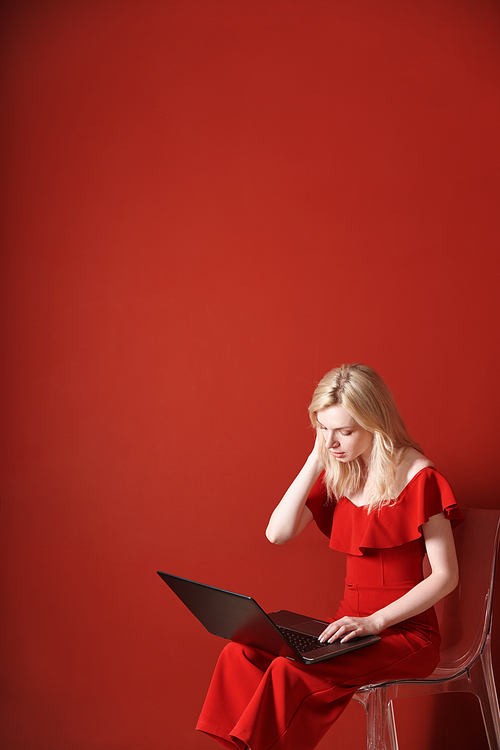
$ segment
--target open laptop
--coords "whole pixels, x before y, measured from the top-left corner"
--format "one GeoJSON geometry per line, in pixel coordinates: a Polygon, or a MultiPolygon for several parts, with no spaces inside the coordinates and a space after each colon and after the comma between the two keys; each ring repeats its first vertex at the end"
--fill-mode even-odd
{"type": "Polygon", "coordinates": [[[380,641],[380,637],[374,635],[355,638],[343,644],[336,642],[331,644],[318,642],[318,637],[329,623],[285,610],[266,614],[253,598],[158,571],[158,574],[210,633],[246,645],[256,647],[278,656],[282,656],[308,664],[312,664],[380,641]]]}

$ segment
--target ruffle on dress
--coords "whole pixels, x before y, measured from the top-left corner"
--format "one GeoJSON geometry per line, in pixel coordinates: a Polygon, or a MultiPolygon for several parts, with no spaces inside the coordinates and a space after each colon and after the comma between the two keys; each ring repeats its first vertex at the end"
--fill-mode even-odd
{"type": "Polygon", "coordinates": [[[414,476],[402,491],[394,504],[385,506],[368,514],[366,506],[356,506],[348,499],[343,497],[333,504],[326,504],[326,491],[323,480],[323,475],[319,478],[309,496],[307,503],[319,528],[325,535],[330,536],[330,548],[352,555],[362,555],[366,549],[385,549],[397,547],[420,538],[422,534],[422,526],[433,516],[443,511],[454,527],[464,519],[450,486],[446,479],[432,467],[425,467],[414,476]]]}

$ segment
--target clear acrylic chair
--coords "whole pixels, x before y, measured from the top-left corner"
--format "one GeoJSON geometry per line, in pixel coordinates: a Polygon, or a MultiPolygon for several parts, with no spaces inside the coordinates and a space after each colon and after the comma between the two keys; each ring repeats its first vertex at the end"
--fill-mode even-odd
{"type": "Polygon", "coordinates": [[[367,750],[386,750],[385,738],[388,734],[391,750],[399,750],[393,704],[395,698],[451,692],[472,692],[479,699],[490,750],[500,750],[500,713],[492,666],[491,651],[492,607],[500,528],[500,510],[464,509],[465,520],[454,532],[460,569],[460,582],[458,588],[436,606],[442,638],[441,660],[435,671],[426,679],[396,681],[363,686],[352,697],[365,707],[367,722],[367,750]]]}

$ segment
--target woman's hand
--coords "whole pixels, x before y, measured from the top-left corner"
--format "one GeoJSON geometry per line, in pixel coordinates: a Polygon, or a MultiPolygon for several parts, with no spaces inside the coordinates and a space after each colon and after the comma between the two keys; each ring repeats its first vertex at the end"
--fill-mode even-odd
{"type": "Polygon", "coordinates": [[[316,430],[316,436],[314,445],[310,455],[310,459],[317,461],[320,466],[322,471],[324,467],[322,463],[321,456],[321,448],[323,444],[323,439],[320,434],[319,430],[316,430]]]}
{"type": "Polygon", "coordinates": [[[332,643],[336,641],[344,643],[356,637],[371,635],[378,635],[383,628],[377,625],[376,619],[373,615],[360,618],[347,616],[335,621],[328,626],[319,637],[319,641],[323,643],[332,643]]]}

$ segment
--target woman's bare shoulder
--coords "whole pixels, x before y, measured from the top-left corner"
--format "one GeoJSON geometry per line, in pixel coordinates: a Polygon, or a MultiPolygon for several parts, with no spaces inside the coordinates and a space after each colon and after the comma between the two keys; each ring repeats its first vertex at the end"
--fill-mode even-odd
{"type": "Polygon", "coordinates": [[[403,453],[396,472],[396,483],[398,492],[401,492],[416,474],[423,469],[427,467],[434,467],[434,464],[420,452],[413,448],[406,448],[403,453]]]}

